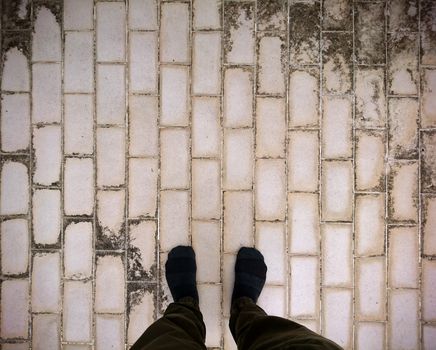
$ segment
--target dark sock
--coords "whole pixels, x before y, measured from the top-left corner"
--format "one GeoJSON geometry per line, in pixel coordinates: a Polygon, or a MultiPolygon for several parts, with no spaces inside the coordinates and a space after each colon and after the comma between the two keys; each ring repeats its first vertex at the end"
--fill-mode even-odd
{"type": "Polygon", "coordinates": [[[184,297],[192,297],[197,303],[199,299],[196,284],[196,268],[195,253],[191,246],[177,246],[170,251],[168,255],[168,259],[165,266],[166,278],[169,287],[174,300],[177,301],[184,297]]]}
{"type": "Polygon", "coordinates": [[[267,267],[264,261],[263,255],[255,248],[242,247],[238,252],[235,267],[235,280],[232,298],[232,303],[237,299],[243,297],[249,297],[255,302],[256,302],[263,288],[266,278],[267,267]]]}

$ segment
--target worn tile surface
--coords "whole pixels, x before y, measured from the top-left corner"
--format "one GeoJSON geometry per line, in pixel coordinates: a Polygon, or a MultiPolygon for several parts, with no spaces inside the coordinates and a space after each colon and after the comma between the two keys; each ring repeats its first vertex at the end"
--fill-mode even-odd
{"type": "Polygon", "coordinates": [[[163,271],[168,251],[177,244],[193,245],[197,255],[200,302],[207,328],[207,348],[231,350],[237,348],[228,329],[229,307],[236,253],[241,246],[255,246],[263,252],[270,271],[259,303],[268,313],[292,319],[330,338],[346,349],[436,349],[436,3],[432,0],[46,0],[1,0],[0,113],[0,160],[1,300],[0,337],[1,349],[103,349],[126,350],[172,301],[163,271]]]}

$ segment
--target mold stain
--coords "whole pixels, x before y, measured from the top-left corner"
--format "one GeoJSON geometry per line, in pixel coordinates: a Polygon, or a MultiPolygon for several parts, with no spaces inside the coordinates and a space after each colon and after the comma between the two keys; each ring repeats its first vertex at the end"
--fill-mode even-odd
{"type": "Polygon", "coordinates": [[[105,226],[101,226],[99,222],[96,225],[96,240],[95,245],[97,250],[112,250],[123,249],[125,245],[125,224],[123,223],[120,228],[119,232],[115,232],[109,228],[105,226]]]}
{"type": "Polygon", "coordinates": [[[287,0],[263,0],[257,2],[257,15],[259,26],[261,30],[265,30],[284,29],[286,25],[287,4],[287,0]]]}
{"type": "Polygon", "coordinates": [[[229,2],[224,5],[224,27],[223,40],[224,50],[225,54],[231,52],[233,44],[231,37],[232,36],[232,32],[237,31],[244,22],[251,21],[253,17],[253,6],[251,3],[247,3],[229,2]]]}

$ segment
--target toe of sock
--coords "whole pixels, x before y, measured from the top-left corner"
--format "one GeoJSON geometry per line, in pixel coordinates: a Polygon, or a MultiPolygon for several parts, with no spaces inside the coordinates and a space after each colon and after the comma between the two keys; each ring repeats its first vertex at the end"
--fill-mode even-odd
{"type": "Polygon", "coordinates": [[[168,253],[168,258],[191,258],[195,259],[195,253],[192,247],[190,246],[178,246],[174,248],[168,253]]]}

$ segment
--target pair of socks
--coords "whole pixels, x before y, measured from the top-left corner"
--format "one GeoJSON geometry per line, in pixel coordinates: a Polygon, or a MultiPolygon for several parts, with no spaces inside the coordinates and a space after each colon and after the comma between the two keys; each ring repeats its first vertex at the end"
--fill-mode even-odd
{"type": "MultiPolygon", "coordinates": [[[[198,303],[199,298],[196,283],[196,268],[195,253],[191,246],[177,246],[170,251],[168,255],[168,259],[165,266],[167,282],[174,300],[178,301],[182,298],[187,297],[191,297],[198,303]]],[[[256,303],[265,283],[267,268],[263,256],[257,249],[253,248],[243,247],[238,252],[235,267],[235,280],[232,298],[232,302],[242,297],[249,297],[256,303]]]]}

